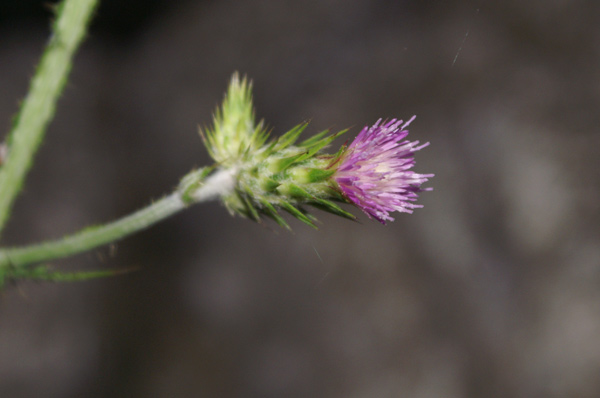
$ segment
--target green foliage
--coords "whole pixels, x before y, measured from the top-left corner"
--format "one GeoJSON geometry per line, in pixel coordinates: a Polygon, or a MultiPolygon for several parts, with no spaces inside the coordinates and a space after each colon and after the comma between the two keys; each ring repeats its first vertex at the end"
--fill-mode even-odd
{"type": "Polygon", "coordinates": [[[41,265],[33,267],[12,267],[0,268],[0,289],[9,283],[17,282],[23,280],[47,281],[60,282],[76,282],[108,277],[129,273],[138,270],[133,268],[113,270],[102,270],[84,271],[64,272],[52,270],[49,265],[41,265]]]}

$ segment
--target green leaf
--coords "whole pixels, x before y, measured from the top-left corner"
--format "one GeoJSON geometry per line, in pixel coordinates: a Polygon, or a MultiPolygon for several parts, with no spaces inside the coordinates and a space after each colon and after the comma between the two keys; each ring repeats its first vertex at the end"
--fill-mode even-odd
{"type": "Polygon", "coordinates": [[[323,181],[329,179],[336,171],[335,169],[323,170],[324,169],[310,168],[312,169],[308,169],[308,178],[309,182],[314,183],[323,181]]]}
{"type": "Polygon", "coordinates": [[[273,163],[271,167],[270,167],[273,172],[278,173],[285,170],[294,164],[300,162],[304,160],[308,157],[308,152],[303,152],[298,154],[280,159],[273,163]]]}
{"type": "Polygon", "coordinates": [[[280,182],[275,180],[271,178],[264,178],[262,181],[262,189],[263,189],[268,192],[272,192],[276,190],[281,184],[280,182]]]}
{"type": "Polygon", "coordinates": [[[324,211],[346,218],[350,220],[356,221],[356,216],[344,210],[333,202],[326,200],[317,198],[310,204],[324,211]]]}
{"type": "Polygon", "coordinates": [[[253,196],[251,191],[247,190],[246,189],[246,194],[239,193],[238,196],[241,198],[244,205],[244,209],[247,216],[254,221],[259,222],[260,220],[260,216],[258,212],[258,211],[251,202],[249,198],[253,196]]]}
{"type": "Polygon", "coordinates": [[[334,140],[341,135],[348,131],[347,129],[340,131],[337,133],[322,139],[314,143],[307,148],[309,148],[308,157],[311,157],[316,153],[322,149],[327,146],[334,140]]]}
{"type": "Polygon", "coordinates": [[[287,222],[280,216],[275,207],[266,200],[262,199],[261,202],[263,209],[262,209],[264,213],[275,221],[279,225],[284,228],[291,231],[291,228],[287,222]]]}
{"type": "Polygon", "coordinates": [[[263,146],[269,137],[271,133],[267,130],[265,130],[263,121],[261,120],[256,127],[252,135],[252,140],[254,148],[259,148],[263,146]]]}
{"type": "Polygon", "coordinates": [[[320,140],[328,134],[329,134],[330,130],[328,129],[327,129],[316,134],[300,143],[299,146],[304,147],[309,147],[320,140]]]}
{"type": "Polygon", "coordinates": [[[51,271],[49,266],[45,265],[41,265],[32,268],[26,267],[13,268],[13,271],[5,279],[14,281],[21,280],[34,280],[43,281],[66,282],[72,282],[83,281],[102,278],[125,274],[138,270],[138,268],[131,268],[112,270],[75,271],[71,272],[51,271]]]}
{"type": "Polygon", "coordinates": [[[280,189],[281,192],[296,198],[307,200],[311,200],[315,197],[309,193],[304,189],[295,184],[291,183],[287,183],[282,185],[280,189]]]}
{"type": "Polygon", "coordinates": [[[275,141],[274,150],[277,151],[286,148],[291,145],[295,143],[301,133],[304,131],[308,124],[307,122],[298,125],[294,127],[289,131],[284,134],[275,141]]]}
{"type": "Polygon", "coordinates": [[[301,221],[310,226],[316,229],[318,229],[318,228],[314,223],[314,218],[309,218],[309,216],[292,205],[290,203],[286,202],[282,202],[280,205],[283,209],[287,211],[292,215],[301,221]]]}
{"type": "Polygon", "coordinates": [[[327,196],[331,199],[341,203],[351,203],[342,193],[335,189],[331,188],[330,188],[328,189],[327,190],[327,196]]]}

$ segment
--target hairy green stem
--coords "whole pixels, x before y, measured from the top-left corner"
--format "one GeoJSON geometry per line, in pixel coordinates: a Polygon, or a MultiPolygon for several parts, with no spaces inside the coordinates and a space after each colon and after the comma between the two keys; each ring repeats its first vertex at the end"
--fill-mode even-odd
{"type": "Polygon", "coordinates": [[[17,267],[25,265],[64,257],[81,252],[109,243],[132,233],[142,230],[155,223],[172,215],[186,207],[176,192],[155,202],[147,207],[121,219],[101,226],[89,227],[77,233],[58,240],[25,247],[0,250],[0,264],[4,263],[17,267]]]}
{"type": "Polygon", "coordinates": [[[233,190],[235,182],[232,170],[219,170],[204,180],[205,174],[194,171],[183,179],[196,179],[194,191],[187,200],[183,191],[187,186],[181,186],[179,190],[128,216],[104,225],[86,228],[79,232],[57,240],[23,247],[0,249],[0,275],[9,267],[19,268],[30,264],[66,257],[79,253],[116,241],[150,226],[177,213],[192,204],[216,199],[233,190]]]}
{"type": "Polygon", "coordinates": [[[99,0],[64,0],[57,8],[57,16],[53,26],[53,33],[31,83],[30,90],[24,101],[8,138],[8,153],[4,164],[0,169],[0,233],[9,217],[12,205],[23,184],[26,175],[32,164],[33,156],[43,139],[46,128],[54,114],[57,100],[64,86],[71,68],[73,55],[85,35],[92,14],[99,0]]]}

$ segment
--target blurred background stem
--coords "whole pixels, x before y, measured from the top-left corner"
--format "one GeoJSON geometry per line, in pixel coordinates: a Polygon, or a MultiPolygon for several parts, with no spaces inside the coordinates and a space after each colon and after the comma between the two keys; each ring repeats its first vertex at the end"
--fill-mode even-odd
{"type": "Polygon", "coordinates": [[[97,0],[65,0],[56,7],[56,17],[52,28],[53,32],[31,83],[29,92],[23,101],[20,111],[17,116],[7,140],[7,156],[3,165],[0,169],[0,234],[9,216],[13,203],[22,186],[27,173],[33,163],[33,158],[37,149],[43,140],[45,131],[55,112],[56,102],[62,91],[67,80],[72,64],[73,55],[86,34],[87,28],[93,12],[98,2],[97,0]]]}

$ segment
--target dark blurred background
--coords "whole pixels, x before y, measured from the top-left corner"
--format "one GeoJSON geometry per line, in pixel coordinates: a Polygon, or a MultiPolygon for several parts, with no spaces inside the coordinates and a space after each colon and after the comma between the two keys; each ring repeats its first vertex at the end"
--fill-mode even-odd
{"type": "MultiPolygon", "coordinates": [[[[600,2],[592,0],[401,1],[397,0],[243,1],[105,0],[98,10],[89,37],[79,53],[53,122],[3,238],[3,245],[23,244],[61,236],[85,226],[120,217],[171,191],[185,172],[210,162],[197,134],[197,126],[208,124],[234,70],[254,79],[257,113],[279,134],[305,119],[312,119],[308,132],[354,126],[348,138],[380,117],[416,118],[410,137],[432,145],[417,154],[416,172],[437,174],[430,184],[435,190],[420,196],[425,207],[384,227],[362,216],[359,224],[318,213],[322,225],[317,232],[292,219],[293,232],[232,217],[217,203],[200,205],[112,247],[53,263],[59,270],[140,267],[140,271],[125,276],[77,284],[21,283],[0,293],[0,397],[600,397],[600,73],[600,2]]],[[[0,5],[0,123],[7,132],[48,37],[51,14],[48,1],[1,0],[0,5]]]]}

